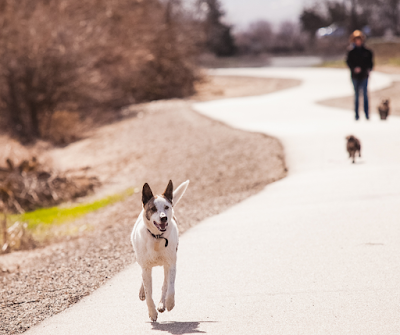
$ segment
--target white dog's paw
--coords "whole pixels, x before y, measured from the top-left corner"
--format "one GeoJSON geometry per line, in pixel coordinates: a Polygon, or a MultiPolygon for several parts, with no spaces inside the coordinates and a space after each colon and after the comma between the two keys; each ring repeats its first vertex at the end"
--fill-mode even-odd
{"type": "Polygon", "coordinates": [[[165,306],[164,302],[160,301],[157,308],[158,312],[163,313],[165,310],[165,306]]]}
{"type": "Polygon", "coordinates": [[[145,293],[144,286],[142,285],[139,292],[139,299],[142,301],[144,301],[146,296],[145,297],[145,293]]]}
{"type": "Polygon", "coordinates": [[[149,317],[153,323],[154,322],[158,319],[157,318],[158,314],[155,308],[153,309],[149,309],[149,317]]]}
{"type": "Polygon", "coordinates": [[[166,300],[166,302],[165,306],[168,311],[170,311],[174,308],[175,304],[174,295],[169,295],[166,300]]]}

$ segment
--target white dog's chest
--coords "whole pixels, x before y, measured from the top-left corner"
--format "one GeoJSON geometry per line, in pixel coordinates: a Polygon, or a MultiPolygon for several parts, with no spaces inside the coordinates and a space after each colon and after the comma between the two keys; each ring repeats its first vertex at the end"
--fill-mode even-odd
{"type": "Polygon", "coordinates": [[[144,262],[149,266],[161,266],[166,264],[170,264],[173,260],[174,256],[171,252],[172,246],[165,247],[165,240],[156,240],[151,242],[147,244],[146,249],[145,257],[143,257],[144,262]]]}

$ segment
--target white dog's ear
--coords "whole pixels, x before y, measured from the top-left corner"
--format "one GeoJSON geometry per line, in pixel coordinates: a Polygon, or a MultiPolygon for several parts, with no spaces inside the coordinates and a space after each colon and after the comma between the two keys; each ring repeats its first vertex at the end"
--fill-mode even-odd
{"type": "Polygon", "coordinates": [[[184,182],[173,192],[174,202],[174,206],[176,206],[178,202],[179,202],[186,190],[189,184],[189,180],[188,180],[184,182]]]}
{"type": "Polygon", "coordinates": [[[154,197],[150,187],[147,183],[145,183],[142,190],[142,201],[143,205],[146,205],[148,201],[149,201],[154,197]]]}
{"type": "Polygon", "coordinates": [[[173,197],[173,184],[171,180],[170,180],[163,194],[164,197],[171,202],[172,205],[173,197]]]}

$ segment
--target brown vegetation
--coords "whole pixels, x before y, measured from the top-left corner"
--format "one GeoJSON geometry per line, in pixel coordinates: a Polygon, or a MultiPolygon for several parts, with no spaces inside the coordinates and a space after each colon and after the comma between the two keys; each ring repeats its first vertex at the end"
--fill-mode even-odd
{"type": "Polygon", "coordinates": [[[57,173],[48,167],[44,166],[37,161],[36,157],[33,157],[29,160],[24,160],[17,165],[10,159],[7,159],[7,168],[0,168],[0,208],[10,213],[21,213],[43,207],[53,206],[57,204],[87,195],[94,190],[94,186],[100,186],[96,177],[90,177],[83,174],[79,175],[68,173],[57,173]]]}
{"type": "Polygon", "coordinates": [[[38,138],[52,138],[51,130],[54,114],[58,111],[79,113],[81,119],[100,111],[113,111],[127,104],[149,100],[186,96],[192,93],[196,74],[193,62],[199,34],[194,34],[194,22],[183,10],[179,2],[151,0],[141,1],[119,0],[93,0],[89,1],[69,0],[62,1],[50,0],[10,0],[1,2],[0,11],[0,105],[0,127],[9,129],[20,138],[29,141],[38,138]]]}
{"type": "Polygon", "coordinates": [[[12,249],[29,249],[34,246],[33,240],[27,235],[24,224],[17,222],[11,227],[7,228],[7,214],[14,213],[21,213],[38,208],[53,206],[60,203],[88,195],[100,184],[96,177],[87,176],[86,173],[81,174],[73,173],[57,173],[53,170],[41,164],[37,160],[35,156],[28,160],[24,160],[17,165],[9,158],[6,160],[7,168],[0,167],[0,210],[4,215],[1,228],[2,235],[0,253],[4,252],[8,252],[12,249]]]}

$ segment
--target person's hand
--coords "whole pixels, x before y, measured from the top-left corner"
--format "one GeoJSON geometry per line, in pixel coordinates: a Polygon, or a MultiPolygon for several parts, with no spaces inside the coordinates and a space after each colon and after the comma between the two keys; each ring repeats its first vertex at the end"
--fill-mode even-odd
{"type": "Polygon", "coordinates": [[[354,70],[355,73],[357,74],[361,72],[361,68],[359,67],[355,67],[354,70]]]}

